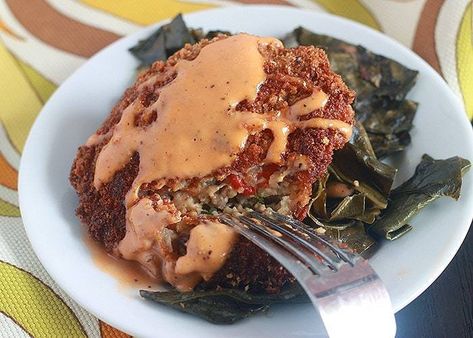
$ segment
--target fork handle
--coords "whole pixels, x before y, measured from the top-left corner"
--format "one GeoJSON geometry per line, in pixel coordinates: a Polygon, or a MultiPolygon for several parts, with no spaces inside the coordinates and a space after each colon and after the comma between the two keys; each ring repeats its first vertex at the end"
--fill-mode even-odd
{"type": "Polygon", "coordinates": [[[311,301],[315,303],[329,337],[334,338],[358,337],[363,338],[394,338],[396,331],[396,325],[391,303],[384,285],[375,272],[364,259],[359,259],[354,268],[346,267],[331,275],[325,275],[321,277],[307,273],[305,281],[300,281],[311,301]],[[358,271],[354,275],[353,270],[358,271]]]}

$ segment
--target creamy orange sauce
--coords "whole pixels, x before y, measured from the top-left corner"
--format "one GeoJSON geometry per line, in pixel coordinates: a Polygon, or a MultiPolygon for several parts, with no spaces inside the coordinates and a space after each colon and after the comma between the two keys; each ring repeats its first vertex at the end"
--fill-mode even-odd
{"type": "Polygon", "coordinates": [[[248,132],[242,122],[243,113],[234,111],[236,104],[245,99],[254,100],[260,83],[264,82],[263,58],[258,50],[259,44],[270,43],[281,43],[274,39],[265,39],[243,34],[215,42],[203,48],[197,57],[192,61],[180,60],[176,66],[177,76],[171,83],[160,89],[158,100],[152,106],[147,108],[158,112],[157,120],[145,130],[134,127],[134,116],[143,108],[138,99],[124,111],[122,118],[116,127],[111,140],[104,148],[97,159],[94,184],[98,187],[106,182],[127,162],[134,151],[138,151],[140,155],[140,171],[133,186],[135,191],[142,183],[164,177],[178,177],[182,178],[203,176],[218,168],[230,165],[239,151],[244,145],[248,136],[248,132]]]}
{"type": "Polygon", "coordinates": [[[277,163],[281,161],[281,156],[285,151],[287,143],[287,137],[292,130],[286,122],[286,121],[281,120],[279,121],[272,121],[265,126],[267,128],[271,130],[273,134],[273,141],[268,150],[265,160],[265,162],[270,163],[277,163]]]}
{"type": "Polygon", "coordinates": [[[110,135],[110,131],[109,133],[103,134],[96,134],[96,133],[90,136],[86,142],[86,146],[92,146],[101,143],[104,139],[110,135]]]}
{"type": "Polygon", "coordinates": [[[219,270],[223,265],[237,237],[236,232],[228,226],[217,222],[212,222],[208,221],[198,225],[192,229],[187,245],[187,251],[186,255],[181,257],[177,260],[175,269],[176,273],[184,275],[189,273],[196,272],[200,274],[204,280],[209,280],[215,272],[219,270]]]}
{"type": "Polygon", "coordinates": [[[342,121],[320,118],[314,118],[312,119],[298,122],[299,128],[316,128],[329,129],[333,129],[337,130],[343,134],[348,141],[352,134],[352,126],[342,121]]]}
{"type": "Polygon", "coordinates": [[[156,242],[164,238],[163,232],[166,226],[179,222],[180,218],[176,212],[171,205],[162,208],[162,210],[156,211],[152,204],[152,200],[144,198],[127,210],[127,224],[125,237],[120,242],[117,249],[119,254],[126,259],[138,261],[156,276],[160,276],[161,272],[156,268],[160,266],[160,262],[155,260],[155,256],[163,253],[155,253],[153,249],[156,242]]]}
{"type": "Polygon", "coordinates": [[[328,95],[320,90],[315,90],[311,95],[306,98],[300,100],[293,104],[289,109],[289,119],[296,120],[300,116],[306,115],[316,110],[324,107],[328,100],[328,95]]]}
{"type": "MultiPolygon", "coordinates": [[[[163,250],[163,233],[168,225],[180,222],[180,212],[162,207],[154,208],[150,199],[138,199],[138,191],[143,183],[162,179],[200,177],[210,174],[217,169],[231,165],[245,144],[249,135],[270,128],[274,138],[264,162],[271,163],[280,163],[287,146],[287,136],[297,128],[330,128],[338,130],[348,139],[351,135],[351,126],[341,121],[321,118],[299,121],[299,117],[321,108],[326,104],[329,95],[317,89],[308,97],[297,102],[286,111],[275,114],[259,114],[234,110],[236,105],[245,99],[251,101],[255,99],[260,85],[265,81],[264,60],[258,49],[267,44],[275,44],[282,47],[282,43],[276,39],[240,34],[210,44],[204,47],[193,61],[179,60],[175,66],[177,75],[173,81],[158,90],[158,100],[149,107],[144,107],[138,98],[124,110],[120,121],[115,127],[109,142],[103,147],[97,158],[94,181],[94,185],[98,189],[129,161],[135,151],[140,155],[139,172],[126,197],[126,236],[118,245],[116,254],[126,259],[138,261],[154,275],[161,276],[181,290],[191,290],[202,278],[207,279],[222,266],[233,245],[235,234],[233,230],[222,224],[205,222],[191,230],[186,255],[175,260],[169,258],[163,250]],[[157,120],[145,128],[134,126],[135,116],[144,110],[157,112],[157,120]]],[[[104,137],[99,135],[89,138],[88,144],[102,141],[104,137]]]]}
{"type": "Polygon", "coordinates": [[[118,258],[108,254],[102,246],[93,240],[87,235],[84,236],[84,241],[90,252],[95,265],[100,269],[116,279],[120,288],[127,288],[154,289],[160,285],[160,280],[150,274],[139,265],[133,262],[118,258]]]}

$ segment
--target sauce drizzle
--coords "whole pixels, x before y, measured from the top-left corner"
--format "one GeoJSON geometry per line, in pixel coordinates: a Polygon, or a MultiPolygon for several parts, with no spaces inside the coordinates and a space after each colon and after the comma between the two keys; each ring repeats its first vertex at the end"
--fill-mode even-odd
{"type": "MultiPolygon", "coordinates": [[[[329,95],[317,89],[309,96],[295,103],[286,111],[276,115],[237,111],[235,105],[244,100],[253,101],[257,96],[259,85],[265,81],[264,59],[258,50],[268,43],[283,47],[278,39],[258,37],[246,34],[239,34],[207,44],[193,61],[179,60],[175,67],[177,75],[173,81],[157,90],[158,100],[148,107],[144,107],[138,98],[123,111],[120,121],[113,129],[110,140],[100,151],[96,162],[94,185],[98,189],[129,161],[134,152],[140,153],[139,172],[126,196],[126,236],[118,245],[116,254],[126,259],[138,261],[155,275],[160,275],[181,290],[189,290],[202,278],[207,279],[221,267],[234,242],[233,230],[219,223],[202,223],[191,230],[187,254],[174,261],[166,261],[159,245],[164,227],[180,221],[180,213],[176,210],[155,211],[152,201],[145,198],[139,199],[138,192],[142,184],[160,179],[202,177],[231,164],[244,146],[250,133],[270,129],[274,135],[264,163],[280,163],[286,148],[288,135],[297,128],[336,128],[349,140],[352,126],[341,121],[318,118],[300,121],[300,117],[325,106],[329,95]],[[135,126],[135,118],[139,113],[157,111],[157,119],[146,127],[135,126]],[[216,252],[205,260],[202,255],[203,250],[216,252]]],[[[89,138],[88,145],[103,140],[105,136],[98,135],[89,138]]]]}

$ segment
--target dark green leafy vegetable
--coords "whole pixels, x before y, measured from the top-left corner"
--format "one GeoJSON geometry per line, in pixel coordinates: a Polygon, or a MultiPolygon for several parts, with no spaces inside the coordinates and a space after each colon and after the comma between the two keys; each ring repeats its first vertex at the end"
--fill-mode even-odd
{"type": "Polygon", "coordinates": [[[267,310],[270,305],[282,303],[304,303],[309,300],[301,287],[296,283],[277,294],[252,294],[240,289],[200,290],[189,292],[170,291],[154,292],[144,290],[140,290],[140,295],[145,298],[153,301],[190,314],[196,315],[210,322],[218,324],[230,324],[256,313],[267,310]]]}
{"type": "Polygon", "coordinates": [[[333,240],[346,244],[349,249],[356,253],[366,257],[376,245],[376,241],[367,232],[363,222],[354,220],[350,220],[345,223],[323,222],[309,213],[308,217],[305,221],[305,223],[314,227],[315,228],[323,228],[324,234],[333,240]]]}
{"type": "Polygon", "coordinates": [[[366,232],[365,225],[361,222],[356,222],[345,228],[345,229],[327,228],[326,229],[325,235],[342,243],[344,243],[353,251],[366,257],[372,250],[376,245],[376,241],[370,236],[366,232]]]}
{"type": "Polygon", "coordinates": [[[362,125],[358,122],[355,128],[351,143],[346,145],[342,150],[336,152],[327,175],[318,181],[314,188],[313,199],[309,207],[308,218],[317,226],[323,226],[327,231],[329,237],[339,240],[343,239],[349,247],[360,255],[373,246],[375,242],[366,232],[363,223],[369,224],[373,223],[382,210],[387,206],[388,198],[396,173],[395,169],[377,160],[366,132],[362,125]],[[335,197],[330,195],[327,186],[344,184],[348,191],[353,190],[347,196],[335,197]]]}
{"type": "Polygon", "coordinates": [[[379,209],[375,208],[368,208],[369,203],[367,199],[366,194],[362,193],[356,193],[352,195],[345,197],[341,201],[333,211],[331,216],[330,221],[337,221],[349,219],[362,221],[366,223],[373,223],[376,217],[379,213],[379,209]]]}
{"type": "Polygon", "coordinates": [[[217,36],[222,34],[225,35],[232,35],[231,32],[227,31],[217,30],[212,30],[206,33],[204,37],[202,38],[208,39],[212,39],[217,36]]]}
{"type": "Polygon", "coordinates": [[[360,46],[356,46],[357,50],[357,58],[360,76],[363,80],[368,81],[375,89],[371,95],[380,98],[386,97],[392,100],[399,101],[404,100],[407,94],[413,87],[417,78],[418,72],[410,69],[393,60],[371,52],[360,46]]]}
{"type": "Polygon", "coordinates": [[[232,33],[228,31],[217,30],[213,30],[209,31],[206,33],[201,29],[195,29],[191,28],[190,31],[191,33],[194,37],[196,41],[199,41],[203,39],[212,39],[218,36],[219,35],[232,35],[232,33]]]}
{"type": "Polygon", "coordinates": [[[358,122],[355,122],[355,125],[353,129],[352,138],[350,142],[360,149],[360,151],[364,152],[367,156],[371,157],[376,158],[376,155],[372,146],[369,136],[366,131],[362,123],[358,122]]]}
{"type": "Polygon", "coordinates": [[[409,132],[413,126],[412,123],[417,107],[417,103],[410,100],[405,100],[400,102],[396,101],[391,102],[389,107],[384,107],[380,109],[373,108],[371,112],[362,123],[369,134],[369,137],[378,158],[383,158],[393,153],[401,151],[411,142],[409,132]]]}
{"type": "Polygon", "coordinates": [[[397,170],[377,160],[372,148],[367,134],[362,125],[358,123],[351,143],[347,144],[344,148],[334,153],[333,161],[329,168],[329,175],[318,181],[308,217],[315,217],[329,225],[329,223],[352,220],[358,220],[367,223],[373,223],[376,217],[387,205],[388,198],[394,179],[397,170]],[[334,182],[339,182],[352,189],[354,193],[348,195],[330,202],[327,196],[326,186],[334,182]]]}
{"type": "Polygon", "coordinates": [[[411,138],[409,132],[402,132],[398,134],[370,134],[371,143],[374,149],[376,149],[376,154],[378,158],[385,158],[394,153],[400,152],[406,148],[411,142],[411,138]]]}
{"type": "Polygon", "coordinates": [[[417,103],[404,99],[415,83],[418,72],[410,69],[386,57],[372,53],[361,46],[356,46],[329,36],[313,33],[299,26],[284,39],[286,46],[307,45],[314,45],[325,49],[329,58],[333,70],[341,75],[349,87],[357,93],[357,99],[354,107],[357,114],[357,119],[363,123],[371,140],[377,157],[381,158],[402,150],[411,142],[408,132],[412,127],[412,123],[417,107],[417,103]]]}
{"type": "Polygon", "coordinates": [[[458,157],[454,157],[444,160],[436,160],[427,155],[424,155],[413,176],[391,192],[389,204],[388,208],[384,211],[378,220],[369,227],[369,231],[388,240],[394,240],[411,229],[406,223],[423,208],[433,201],[442,196],[449,196],[455,199],[459,199],[463,175],[469,169],[471,164],[468,160],[458,157]]]}
{"type": "Polygon", "coordinates": [[[336,177],[343,182],[350,183],[356,191],[363,193],[375,206],[381,209],[385,208],[387,204],[387,198],[391,189],[394,179],[397,170],[379,161],[374,157],[370,156],[359,148],[351,144],[347,144],[344,148],[334,154],[332,163],[329,169],[336,177]]]}
{"type": "Polygon", "coordinates": [[[396,134],[409,131],[412,127],[412,121],[418,105],[415,101],[405,100],[404,101],[391,103],[392,106],[382,110],[373,110],[371,114],[363,121],[363,125],[367,132],[378,134],[396,134]]]}
{"type": "Polygon", "coordinates": [[[314,33],[302,27],[298,27],[284,39],[285,46],[294,47],[298,45],[313,45],[325,49],[330,59],[333,70],[341,74],[352,89],[365,98],[372,97],[387,97],[393,100],[402,101],[415,83],[418,72],[410,69],[393,60],[377,54],[372,53],[361,46],[354,45],[338,39],[324,35],[314,33]]]}
{"type": "Polygon", "coordinates": [[[141,40],[137,45],[129,49],[132,54],[142,62],[139,68],[147,67],[157,60],[165,60],[170,56],[183,47],[187,43],[195,43],[196,40],[187,27],[183,19],[181,14],[179,14],[168,24],[161,26],[158,30],[145,40],[141,40]]]}

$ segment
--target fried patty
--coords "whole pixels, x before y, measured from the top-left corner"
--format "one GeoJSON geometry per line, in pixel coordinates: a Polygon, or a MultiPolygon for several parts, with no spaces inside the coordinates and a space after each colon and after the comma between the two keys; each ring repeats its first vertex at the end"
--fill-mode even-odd
{"type": "MultiPolygon", "coordinates": [[[[176,258],[184,254],[190,229],[204,219],[228,207],[238,210],[249,207],[253,209],[270,208],[302,220],[306,215],[313,183],[326,172],[334,151],[341,148],[347,141],[344,135],[336,129],[309,128],[294,130],[289,136],[282,164],[270,165],[262,163],[273,140],[272,130],[267,129],[249,136],[245,146],[229,167],[221,168],[205,177],[198,177],[181,181],[177,178],[169,179],[165,184],[158,187],[152,182],[141,187],[139,195],[174,204],[183,215],[182,222],[171,229],[176,235],[170,250],[176,258]],[[219,187],[216,193],[212,187],[219,187]]],[[[134,85],[127,89],[108,117],[97,131],[96,141],[79,148],[70,173],[70,181],[79,196],[79,203],[76,213],[93,239],[103,244],[107,252],[113,252],[117,245],[125,237],[126,228],[124,199],[138,173],[140,160],[138,153],[133,154],[126,165],[97,190],[94,185],[95,164],[100,151],[110,139],[114,127],[120,120],[123,111],[136,100],[140,100],[144,107],[150,107],[159,97],[159,89],[174,80],[176,76],[175,64],[180,60],[193,60],[205,46],[225,37],[221,36],[211,41],[203,40],[198,44],[186,46],[164,62],[157,61],[147,70],[140,74],[134,85]]],[[[316,89],[323,90],[329,97],[324,107],[301,117],[304,121],[316,117],[339,120],[352,125],[354,116],[351,106],[355,96],[338,75],[332,72],[326,55],[323,50],[310,46],[303,46],[289,49],[269,45],[259,50],[264,58],[265,81],[260,86],[256,99],[251,102],[244,100],[237,105],[235,109],[243,112],[266,113],[285,110],[299,100],[309,96],[316,89]]],[[[254,291],[278,292],[286,283],[291,283],[295,280],[276,260],[244,238],[239,238],[225,264],[209,281],[204,282],[200,285],[207,288],[236,287],[254,291]]],[[[135,116],[135,126],[145,128],[156,120],[159,111],[148,111],[135,116]]]]}

